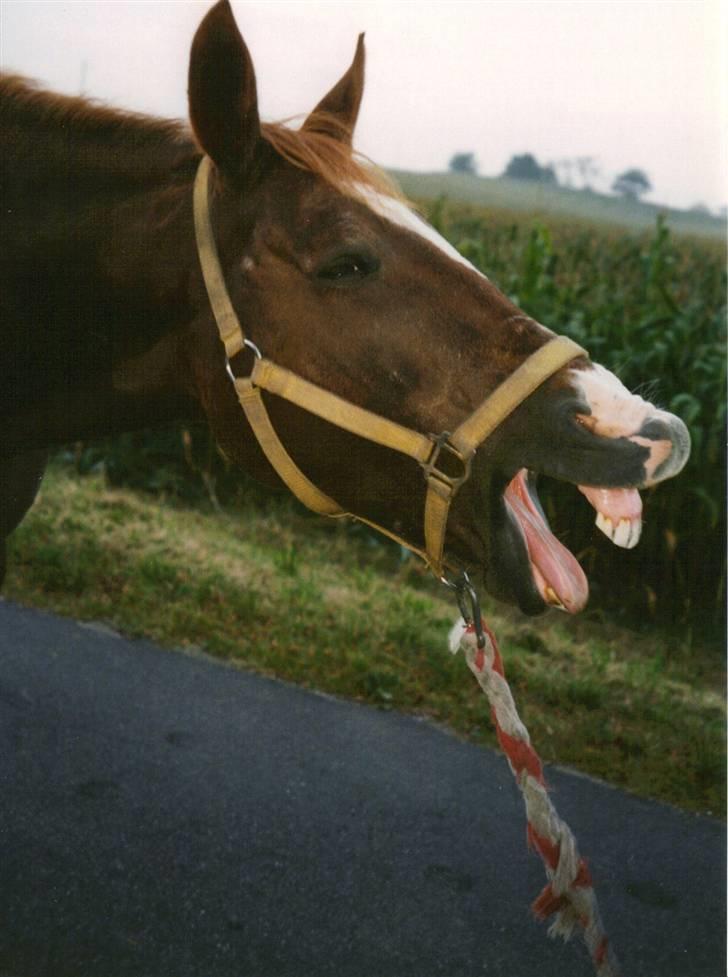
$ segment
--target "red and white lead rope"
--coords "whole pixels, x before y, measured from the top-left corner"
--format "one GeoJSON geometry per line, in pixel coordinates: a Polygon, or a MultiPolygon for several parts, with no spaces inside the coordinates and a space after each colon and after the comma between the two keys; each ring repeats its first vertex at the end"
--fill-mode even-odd
{"type": "Polygon", "coordinates": [[[531,907],[539,919],[555,916],[548,935],[569,939],[576,927],[580,927],[598,977],[619,977],[619,968],[601,921],[588,867],[578,851],[576,841],[570,829],[557,813],[548,795],[540,759],[531,745],[529,733],[519,717],[511,691],[505,678],[503,664],[495,636],[484,624],[485,648],[478,648],[473,626],[459,620],[451,631],[449,643],[452,653],[462,649],[469,667],[488,698],[499,743],[523,796],[526,809],[528,843],[541,855],[549,881],[531,907]]]}

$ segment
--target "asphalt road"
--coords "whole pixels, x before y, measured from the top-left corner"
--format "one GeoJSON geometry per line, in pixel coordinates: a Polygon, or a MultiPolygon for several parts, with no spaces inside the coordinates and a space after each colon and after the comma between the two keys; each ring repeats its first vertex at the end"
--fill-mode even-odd
{"type": "MultiPolygon", "coordinates": [[[[462,742],[426,722],[310,693],[207,660],[167,651],[0,601],[0,974],[4,977],[470,977],[589,977],[591,967],[583,944],[552,942],[527,909],[545,881],[540,860],[526,851],[521,800],[501,755],[462,742]]],[[[595,876],[602,914],[627,977],[725,977],[725,837],[723,824],[635,798],[570,772],[548,770],[559,812],[570,822],[595,876]]]]}

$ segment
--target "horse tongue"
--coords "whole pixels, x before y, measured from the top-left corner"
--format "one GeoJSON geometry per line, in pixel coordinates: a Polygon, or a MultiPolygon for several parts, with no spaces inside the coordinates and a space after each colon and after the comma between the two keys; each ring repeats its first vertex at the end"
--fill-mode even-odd
{"type": "Polygon", "coordinates": [[[523,532],[536,584],[545,602],[572,613],[580,611],[586,604],[588,597],[588,584],[583,571],[573,555],[552,534],[540,509],[531,496],[527,483],[527,472],[524,468],[514,478],[505,490],[505,500],[523,532]]]}

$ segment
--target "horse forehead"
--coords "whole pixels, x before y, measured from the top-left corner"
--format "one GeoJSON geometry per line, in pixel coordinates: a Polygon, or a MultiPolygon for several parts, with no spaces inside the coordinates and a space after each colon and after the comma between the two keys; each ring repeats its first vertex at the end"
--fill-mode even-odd
{"type": "Polygon", "coordinates": [[[370,210],[394,225],[416,235],[435,247],[443,254],[459,265],[465,266],[483,279],[488,280],[486,276],[461,254],[434,228],[424,220],[404,202],[368,187],[359,186],[356,191],[370,210]]]}
{"type": "Polygon", "coordinates": [[[274,185],[270,195],[271,206],[268,218],[261,221],[261,227],[267,239],[288,240],[295,250],[303,252],[323,246],[334,241],[349,242],[376,240],[376,229],[367,221],[362,219],[362,211],[354,199],[334,189],[323,181],[312,180],[297,194],[287,194],[274,185]]]}
{"type": "MultiPolygon", "coordinates": [[[[358,183],[353,185],[353,196],[334,188],[323,179],[310,178],[310,174],[298,172],[293,175],[304,182],[298,195],[298,205],[292,209],[283,223],[293,234],[295,245],[305,248],[321,241],[332,233],[352,240],[366,238],[376,230],[362,221],[356,203],[363,204],[371,213],[391,224],[393,228],[407,233],[426,242],[460,268],[465,268],[477,275],[480,281],[490,283],[489,279],[436,230],[421,217],[404,201],[379,190],[370,184],[358,183]]],[[[282,194],[273,189],[274,209],[278,210],[285,199],[291,200],[290,194],[282,194]]]]}

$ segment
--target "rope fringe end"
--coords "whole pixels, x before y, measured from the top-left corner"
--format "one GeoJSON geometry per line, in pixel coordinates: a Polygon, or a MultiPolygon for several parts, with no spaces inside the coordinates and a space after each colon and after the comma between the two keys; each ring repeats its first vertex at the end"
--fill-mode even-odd
{"type": "Polygon", "coordinates": [[[580,929],[592,960],[597,977],[620,977],[619,967],[601,922],[590,871],[585,861],[579,854],[575,838],[568,825],[559,816],[548,795],[541,760],[531,744],[528,731],[519,716],[505,676],[502,660],[494,634],[483,624],[486,641],[484,649],[478,648],[474,627],[460,618],[451,629],[448,642],[450,652],[454,654],[462,650],[468,666],[488,699],[498,740],[524,799],[527,819],[527,843],[542,857],[548,878],[547,884],[532,905],[534,915],[541,920],[554,916],[547,935],[569,940],[576,929],[580,929]]]}

